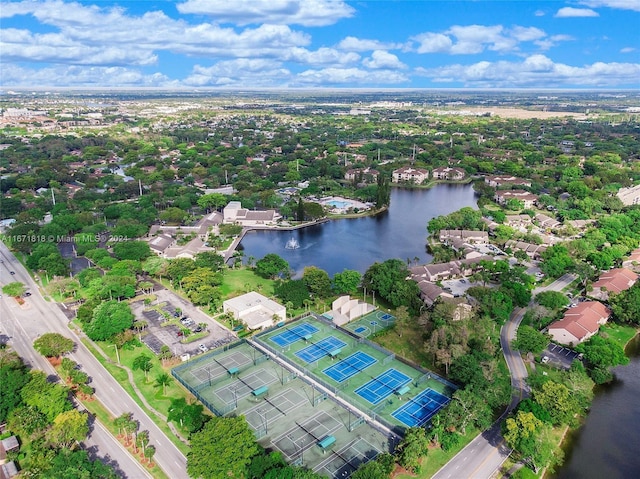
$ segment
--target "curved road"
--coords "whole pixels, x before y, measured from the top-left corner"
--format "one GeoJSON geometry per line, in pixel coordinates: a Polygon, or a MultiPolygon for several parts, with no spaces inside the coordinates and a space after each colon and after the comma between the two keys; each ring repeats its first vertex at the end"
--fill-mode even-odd
{"type": "MultiPolygon", "coordinates": [[[[40,360],[32,348],[32,341],[41,334],[48,332],[57,332],[73,339],[78,347],[69,357],[76,361],[91,378],[96,397],[114,417],[126,412],[131,412],[140,425],[140,429],[149,431],[150,443],[156,447],[154,461],[171,478],[186,478],[186,457],[168,438],[87,349],[73,330],[67,326],[68,320],[56,304],[45,301],[41,295],[38,287],[26,270],[1,241],[0,244],[0,257],[4,263],[0,265],[0,277],[3,284],[13,281],[20,281],[30,289],[32,295],[25,299],[24,306],[19,306],[10,298],[3,297],[2,327],[11,337],[11,341],[18,352],[33,366],[40,368],[40,360]],[[10,275],[8,271],[14,271],[16,275],[10,275]]],[[[147,478],[148,474],[130,465],[120,467],[130,478],[147,478]]],[[[109,451],[101,451],[115,457],[115,445],[105,442],[102,447],[110,447],[109,451]]],[[[101,427],[97,426],[94,430],[94,434],[101,427]]],[[[118,442],[113,437],[111,442],[118,442]]]]}
{"type": "MultiPolygon", "coordinates": [[[[438,471],[432,478],[437,479],[487,479],[492,478],[511,452],[502,439],[500,425],[505,416],[509,414],[518,404],[521,400],[529,396],[530,390],[526,380],[528,373],[519,351],[511,349],[511,343],[515,338],[517,331],[527,308],[515,308],[508,322],[501,328],[500,337],[500,342],[506,362],[510,371],[513,393],[511,401],[506,410],[490,428],[480,434],[438,471]]],[[[541,288],[536,288],[533,292],[533,296],[543,291],[560,291],[566,287],[575,280],[575,275],[566,274],[548,286],[541,288]]]]}

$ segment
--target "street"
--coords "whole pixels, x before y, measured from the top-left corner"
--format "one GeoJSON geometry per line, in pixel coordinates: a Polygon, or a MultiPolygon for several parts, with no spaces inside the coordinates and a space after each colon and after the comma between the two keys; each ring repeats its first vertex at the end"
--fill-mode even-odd
{"type": "MultiPolygon", "coordinates": [[[[513,391],[511,402],[505,411],[492,427],[480,434],[434,475],[433,479],[490,479],[508,457],[511,451],[506,445],[500,433],[500,424],[504,417],[514,409],[522,399],[526,398],[530,393],[526,380],[528,373],[519,351],[514,351],[511,347],[511,343],[515,337],[518,328],[527,308],[515,308],[508,322],[501,328],[500,341],[504,356],[510,372],[513,391]]],[[[560,291],[575,280],[575,275],[566,274],[547,286],[535,289],[532,293],[533,297],[543,291],[560,291]]]]}
{"type": "MultiPolygon", "coordinates": [[[[25,299],[25,305],[19,306],[13,298],[3,296],[0,300],[2,307],[2,332],[10,337],[9,342],[24,359],[33,367],[51,372],[49,363],[32,349],[32,343],[39,335],[49,332],[57,332],[76,341],[77,349],[68,356],[81,365],[82,369],[92,378],[91,386],[95,389],[95,396],[115,418],[125,412],[131,412],[140,425],[140,430],[149,430],[150,444],[156,447],[155,461],[170,478],[186,478],[186,457],[178,449],[87,349],[76,334],[67,326],[68,320],[55,303],[48,302],[41,296],[39,288],[16,258],[12,255],[4,244],[0,242],[0,257],[4,261],[0,269],[0,281],[2,285],[15,281],[20,281],[30,289],[32,295],[25,299]],[[10,275],[10,271],[14,271],[15,275],[10,275]]],[[[103,431],[106,436],[99,444],[97,439],[101,434],[99,426],[94,428],[92,437],[102,454],[107,454],[121,465],[121,469],[131,478],[145,478],[150,477],[122,448],[115,438],[103,431]],[[129,459],[120,458],[124,455],[129,459]]]]}

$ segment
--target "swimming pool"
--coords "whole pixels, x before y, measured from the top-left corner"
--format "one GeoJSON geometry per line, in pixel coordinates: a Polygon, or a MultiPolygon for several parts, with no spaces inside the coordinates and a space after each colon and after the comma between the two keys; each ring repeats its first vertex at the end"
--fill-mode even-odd
{"type": "Polygon", "coordinates": [[[350,202],[338,200],[331,200],[324,203],[327,205],[332,206],[338,208],[344,209],[349,207],[353,204],[350,202]]]}

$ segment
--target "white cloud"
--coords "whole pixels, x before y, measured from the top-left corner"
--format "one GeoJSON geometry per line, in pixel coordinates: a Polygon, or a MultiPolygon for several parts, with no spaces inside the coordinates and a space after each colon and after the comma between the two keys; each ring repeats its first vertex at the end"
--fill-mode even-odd
{"type": "Polygon", "coordinates": [[[30,69],[11,64],[3,64],[2,82],[3,86],[36,87],[157,87],[176,87],[180,84],[161,73],[145,74],[137,70],[121,67],[96,67],[59,65],[40,69],[30,69]]]}
{"type": "Polygon", "coordinates": [[[365,67],[373,69],[404,69],[408,67],[399,60],[397,56],[388,52],[381,50],[377,50],[372,53],[371,57],[364,59],[362,63],[365,67]]]}
{"type": "Polygon", "coordinates": [[[303,48],[291,48],[286,51],[282,52],[278,58],[285,61],[289,61],[309,65],[313,65],[317,66],[324,65],[347,65],[356,63],[361,59],[359,54],[352,52],[345,52],[330,48],[322,47],[315,51],[311,51],[303,48]]]}
{"type": "Polygon", "coordinates": [[[635,84],[640,76],[640,64],[626,63],[607,63],[599,62],[579,67],[554,62],[544,55],[537,54],[530,56],[521,62],[510,62],[506,61],[492,62],[484,61],[469,65],[456,64],[429,69],[423,68],[416,69],[416,73],[429,78],[436,82],[459,82],[468,87],[487,88],[531,87],[567,87],[571,86],[594,87],[608,87],[635,84]]]}
{"type": "Polygon", "coordinates": [[[549,37],[534,41],[535,44],[542,50],[547,50],[552,47],[556,46],[559,42],[568,41],[573,41],[576,39],[569,35],[563,34],[554,35],[549,37]]]}
{"type": "Polygon", "coordinates": [[[309,70],[299,73],[293,82],[293,86],[304,86],[343,85],[370,85],[395,84],[404,83],[409,80],[405,75],[394,71],[386,70],[376,71],[375,75],[372,75],[371,71],[355,68],[326,68],[319,70],[309,70]]]}
{"type": "Polygon", "coordinates": [[[308,26],[324,26],[333,24],[343,18],[350,18],[356,10],[341,0],[188,0],[177,5],[178,12],[185,14],[200,14],[210,16],[215,22],[245,25],[254,23],[293,24],[308,26]]]}
{"type": "Polygon", "coordinates": [[[563,7],[556,12],[555,17],[560,18],[583,17],[597,17],[600,15],[595,11],[590,9],[569,7],[563,7]]]}
{"type": "Polygon", "coordinates": [[[627,10],[640,11],[640,2],[637,0],[583,0],[579,3],[595,8],[600,7],[607,7],[617,9],[623,9],[627,10]]]}
{"type": "Polygon", "coordinates": [[[198,65],[194,66],[192,74],[183,81],[185,85],[202,87],[207,86],[220,86],[231,85],[235,86],[252,87],[277,86],[287,82],[291,75],[288,69],[282,67],[281,63],[276,61],[260,59],[237,59],[235,60],[221,61],[210,67],[205,67],[198,65]]]}
{"type": "Polygon", "coordinates": [[[420,43],[416,51],[419,53],[450,53],[454,42],[447,35],[436,33],[427,32],[416,36],[412,39],[420,43]]]}
{"type": "Polygon", "coordinates": [[[636,48],[632,47],[625,47],[620,50],[620,53],[625,53],[623,54],[635,52],[636,50],[636,48]]]}
{"type": "Polygon", "coordinates": [[[486,26],[482,25],[470,25],[466,26],[454,25],[442,33],[430,32],[425,32],[411,38],[411,40],[418,43],[415,51],[419,53],[477,54],[482,53],[485,49],[502,53],[518,51],[520,43],[527,42],[532,42],[536,43],[546,38],[547,34],[541,29],[534,27],[527,27],[516,25],[510,28],[506,28],[501,25],[486,26]]]}
{"type": "Polygon", "coordinates": [[[348,36],[341,40],[337,46],[338,49],[350,51],[364,51],[383,50],[398,49],[403,47],[403,45],[398,43],[386,43],[371,39],[361,39],[352,36],[348,36]]]}
{"type": "Polygon", "coordinates": [[[534,12],[534,14],[536,17],[540,17],[545,15],[545,12],[541,10],[538,10],[534,12]]]}

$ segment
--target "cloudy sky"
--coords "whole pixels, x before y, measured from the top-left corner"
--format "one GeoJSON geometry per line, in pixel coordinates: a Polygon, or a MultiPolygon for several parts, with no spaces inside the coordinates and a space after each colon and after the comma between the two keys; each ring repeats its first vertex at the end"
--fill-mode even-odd
{"type": "Polygon", "coordinates": [[[452,1],[428,0],[224,0],[132,1],[0,0],[0,87],[152,87],[197,89],[220,88],[632,88],[640,88],[640,0],[452,1]]]}

